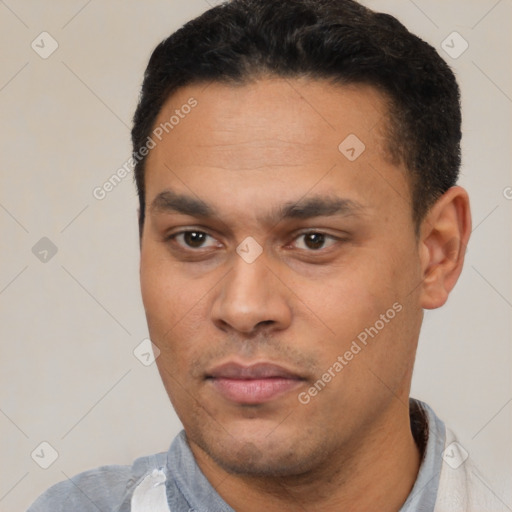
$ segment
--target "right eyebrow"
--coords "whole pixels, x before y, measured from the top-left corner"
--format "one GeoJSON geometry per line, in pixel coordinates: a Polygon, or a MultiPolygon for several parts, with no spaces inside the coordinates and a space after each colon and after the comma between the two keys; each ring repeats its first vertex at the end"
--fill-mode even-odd
{"type": "Polygon", "coordinates": [[[198,217],[214,217],[216,214],[213,208],[201,200],[190,196],[179,194],[170,190],[165,190],[156,196],[151,203],[150,207],[150,211],[161,212],[171,212],[198,217]]]}

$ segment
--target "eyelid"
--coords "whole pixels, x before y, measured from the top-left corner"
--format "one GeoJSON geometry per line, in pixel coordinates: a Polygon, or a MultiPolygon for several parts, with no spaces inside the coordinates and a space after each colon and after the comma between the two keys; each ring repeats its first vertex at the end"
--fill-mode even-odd
{"type": "Polygon", "coordinates": [[[324,229],[306,228],[305,228],[293,234],[293,240],[297,239],[298,237],[310,234],[317,234],[325,236],[327,238],[336,239],[341,241],[342,237],[338,235],[335,235],[326,231],[324,229]]]}
{"type": "Polygon", "coordinates": [[[203,233],[216,239],[216,236],[211,233],[211,229],[203,226],[198,226],[191,225],[189,226],[181,226],[170,229],[164,234],[165,238],[171,238],[176,236],[180,234],[191,232],[198,232],[203,233]]]}
{"type": "Polygon", "coordinates": [[[315,234],[321,234],[325,236],[329,236],[335,238],[336,238],[336,236],[322,228],[313,228],[309,227],[307,228],[303,228],[297,231],[292,235],[296,237],[306,234],[314,233],[315,234]]]}

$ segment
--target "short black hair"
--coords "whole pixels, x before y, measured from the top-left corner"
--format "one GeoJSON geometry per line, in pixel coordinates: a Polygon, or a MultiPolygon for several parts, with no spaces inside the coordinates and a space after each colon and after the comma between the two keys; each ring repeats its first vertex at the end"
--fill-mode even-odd
{"type": "Polygon", "coordinates": [[[461,118],[459,89],[453,72],[433,47],[409,31],[392,15],[372,11],[353,0],[231,0],[211,9],[189,22],[158,45],[152,54],[145,73],[132,131],[133,153],[137,156],[134,173],[140,202],[140,222],[142,230],[145,214],[145,158],[140,158],[140,152],[150,136],[161,108],[172,93],[186,85],[213,82],[244,84],[263,76],[322,79],[338,84],[363,84],[373,86],[387,98],[389,112],[387,140],[389,153],[394,161],[403,163],[410,173],[413,217],[417,227],[433,203],[458,180],[460,161],[461,118]]]}

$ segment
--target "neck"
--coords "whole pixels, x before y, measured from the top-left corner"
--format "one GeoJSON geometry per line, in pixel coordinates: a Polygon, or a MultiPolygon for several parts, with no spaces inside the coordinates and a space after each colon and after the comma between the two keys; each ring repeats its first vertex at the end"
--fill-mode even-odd
{"type": "Polygon", "coordinates": [[[191,443],[191,448],[199,466],[214,488],[231,507],[239,512],[281,511],[314,510],[318,512],[332,512],[344,509],[368,512],[378,509],[382,512],[398,511],[407,498],[415,482],[420,464],[420,454],[413,437],[410,427],[409,408],[396,399],[395,406],[378,424],[368,429],[356,439],[351,440],[350,446],[344,446],[327,457],[324,464],[300,475],[277,477],[259,477],[227,473],[196,445],[191,443]]]}

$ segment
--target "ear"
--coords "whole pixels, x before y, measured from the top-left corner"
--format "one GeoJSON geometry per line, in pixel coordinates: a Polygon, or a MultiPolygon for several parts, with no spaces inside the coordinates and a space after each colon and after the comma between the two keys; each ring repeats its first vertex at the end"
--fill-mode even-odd
{"type": "Polygon", "coordinates": [[[419,250],[422,275],[422,281],[420,299],[420,305],[425,309],[434,309],[444,305],[462,270],[465,253],[471,230],[471,218],[468,194],[462,187],[456,186],[451,188],[436,201],[423,220],[420,229],[419,250]]]}

